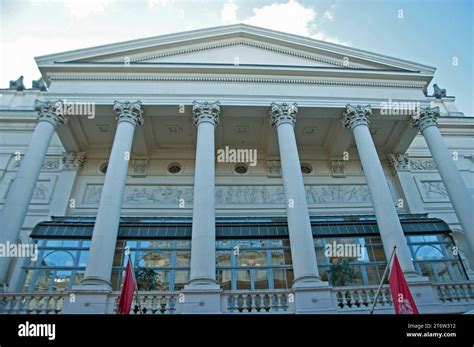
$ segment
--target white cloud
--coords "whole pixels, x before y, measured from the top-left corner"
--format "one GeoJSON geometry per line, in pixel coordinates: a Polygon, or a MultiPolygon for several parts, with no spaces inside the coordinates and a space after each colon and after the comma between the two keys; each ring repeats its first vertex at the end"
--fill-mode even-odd
{"type": "Polygon", "coordinates": [[[148,0],[148,4],[149,8],[153,8],[159,6],[165,7],[169,4],[167,3],[171,3],[171,1],[169,0],[148,0]]]}
{"type": "Polygon", "coordinates": [[[326,19],[332,21],[334,20],[334,16],[332,12],[328,10],[326,10],[323,15],[323,19],[326,19]]]}
{"type": "MultiPolygon", "coordinates": [[[[253,15],[240,21],[237,15],[238,6],[232,2],[225,3],[222,12],[222,20],[224,24],[230,24],[240,22],[256,26],[284,32],[339,44],[348,45],[349,43],[328,35],[324,32],[317,29],[317,12],[311,8],[305,7],[296,0],[290,0],[286,3],[276,3],[253,9],[253,15]]],[[[326,9],[320,21],[329,20],[334,20],[334,14],[330,11],[326,9]]]]}
{"type": "Polygon", "coordinates": [[[251,25],[263,27],[279,31],[287,32],[293,34],[305,36],[309,36],[308,26],[315,18],[316,12],[310,8],[306,8],[297,1],[290,0],[288,3],[278,4],[273,4],[258,8],[253,8],[253,16],[244,20],[244,22],[251,25]]]}
{"type": "Polygon", "coordinates": [[[104,12],[109,5],[114,1],[112,0],[63,0],[64,6],[69,10],[71,14],[76,20],[80,20],[90,16],[98,14],[104,12]]]}
{"type": "Polygon", "coordinates": [[[231,24],[236,23],[238,22],[237,15],[238,6],[233,2],[229,2],[224,4],[221,14],[222,16],[222,20],[224,24],[231,24]]]}

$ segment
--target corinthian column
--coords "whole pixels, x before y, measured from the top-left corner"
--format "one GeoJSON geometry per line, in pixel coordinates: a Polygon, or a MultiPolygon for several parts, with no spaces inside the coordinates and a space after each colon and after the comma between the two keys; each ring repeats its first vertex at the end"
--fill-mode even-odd
{"type": "Polygon", "coordinates": [[[294,273],[294,284],[301,282],[320,282],[310,221],[299,157],[294,130],[298,109],[296,104],[280,104],[272,103],[271,107],[270,116],[271,123],[277,130],[283,181],[286,200],[287,216],[288,226],[294,273]]]}
{"type": "Polygon", "coordinates": [[[110,280],[117,237],[120,219],[121,210],[127,175],[130,155],[133,139],[135,127],[143,124],[143,109],[140,101],[132,102],[123,102],[115,101],[113,109],[116,113],[117,126],[101,196],[92,238],[89,256],[85,274],[82,284],[87,285],[99,285],[105,288],[111,288],[110,280]]]}
{"type": "Polygon", "coordinates": [[[195,169],[193,207],[192,238],[190,276],[190,283],[184,287],[182,300],[178,302],[177,313],[191,313],[210,314],[221,313],[220,288],[216,280],[215,235],[215,128],[219,122],[220,102],[198,102],[194,101],[192,110],[195,124],[197,128],[197,136],[195,169]]]}
{"type": "MultiPolygon", "coordinates": [[[[14,180],[10,185],[4,206],[0,214],[0,244],[10,243],[16,243],[18,238],[33,195],[40,172],[53,134],[58,124],[64,124],[66,119],[62,111],[62,102],[59,100],[55,102],[35,100],[35,108],[38,113],[37,123],[24,158],[22,159],[16,176],[14,180]]],[[[6,286],[6,275],[10,261],[9,257],[0,257],[0,290],[6,286]]]]}
{"type": "Polygon", "coordinates": [[[438,126],[437,119],[439,116],[439,108],[426,107],[421,109],[418,117],[412,117],[411,124],[418,128],[424,137],[429,148],[447,192],[463,231],[467,239],[472,252],[474,252],[474,209],[473,200],[460,173],[453,160],[451,154],[441,136],[438,126]]]}
{"type": "Polygon", "coordinates": [[[402,269],[406,275],[416,276],[411,254],[399,220],[389,188],[369,130],[369,118],[372,114],[371,105],[363,106],[359,105],[355,106],[348,104],[342,118],[342,122],[345,127],[352,130],[355,140],[358,152],[364,171],[374,210],[386,257],[388,262],[393,250],[393,246],[397,245],[397,253],[402,269]]]}
{"type": "Polygon", "coordinates": [[[194,189],[192,235],[191,262],[190,285],[208,284],[216,284],[215,247],[215,128],[218,124],[220,111],[220,106],[219,102],[210,103],[206,102],[201,103],[193,102],[193,110],[194,122],[197,127],[197,137],[195,170],[194,189]]]}

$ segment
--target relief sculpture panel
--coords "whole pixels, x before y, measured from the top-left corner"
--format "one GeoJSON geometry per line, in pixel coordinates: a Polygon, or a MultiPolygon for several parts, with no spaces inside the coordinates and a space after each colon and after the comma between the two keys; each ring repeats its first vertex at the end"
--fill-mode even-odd
{"type": "MultiPolygon", "coordinates": [[[[183,200],[188,207],[193,202],[193,186],[173,186],[129,185],[125,190],[123,202],[125,205],[134,204],[167,205],[174,205],[183,200]]],[[[285,204],[285,198],[284,190],[282,186],[235,186],[216,186],[216,205],[230,205],[241,204],[245,205],[278,204],[285,204]]],[[[311,185],[305,187],[308,204],[333,204],[356,203],[370,203],[370,195],[367,186],[363,185],[311,185]]],[[[86,188],[83,199],[83,203],[90,204],[99,204],[102,186],[95,184],[89,184],[86,188]]]]}

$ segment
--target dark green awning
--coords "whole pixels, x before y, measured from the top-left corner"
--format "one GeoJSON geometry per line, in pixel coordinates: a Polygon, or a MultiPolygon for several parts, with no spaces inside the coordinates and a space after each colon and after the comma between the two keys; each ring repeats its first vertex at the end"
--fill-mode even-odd
{"type": "MultiPolygon", "coordinates": [[[[190,239],[192,232],[192,220],[188,218],[121,218],[118,235],[118,239],[190,239]]],[[[275,237],[279,238],[288,236],[288,230],[285,218],[277,217],[264,217],[260,218],[216,218],[216,238],[270,238],[275,237]]],[[[379,232],[375,216],[345,216],[311,217],[312,234],[316,237],[327,237],[369,235],[378,235],[379,232]]],[[[92,235],[95,219],[90,217],[75,218],[71,217],[53,217],[51,221],[44,221],[35,226],[31,234],[31,238],[42,239],[49,238],[72,239],[90,239],[92,235]]],[[[452,232],[449,227],[443,220],[435,218],[429,218],[424,215],[405,215],[399,216],[405,234],[435,234],[452,232]]]]}

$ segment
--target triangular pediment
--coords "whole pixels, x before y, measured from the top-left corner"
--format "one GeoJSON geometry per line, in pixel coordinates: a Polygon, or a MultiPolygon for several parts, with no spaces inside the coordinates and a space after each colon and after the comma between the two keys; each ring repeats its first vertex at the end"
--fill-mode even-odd
{"type": "Polygon", "coordinates": [[[419,64],[313,39],[240,24],[166,35],[49,55],[36,58],[39,68],[55,65],[68,64],[102,65],[107,64],[145,64],[162,66],[168,64],[206,65],[211,67],[215,65],[231,65],[276,66],[283,68],[303,67],[329,69],[333,68],[340,69],[348,68],[380,71],[434,73],[434,68],[419,64]]]}
{"type": "MultiPolygon", "coordinates": [[[[237,39],[237,40],[218,41],[200,45],[196,45],[185,47],[181,47],[174,50],[153,50],[149,52],[131,57],[131,62],[151,63],[218,64],[253,65],[305,66],[320,67],[338,67],[338,62],[330,60],[323,56],[290,50],[282,46],[266,45],[258,41],[237,39]]],[[[125,56],[119,56],[101,60],[95,60],[95,62],[124,62],[125,56]]]]}

